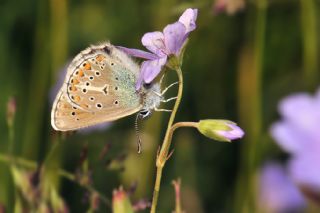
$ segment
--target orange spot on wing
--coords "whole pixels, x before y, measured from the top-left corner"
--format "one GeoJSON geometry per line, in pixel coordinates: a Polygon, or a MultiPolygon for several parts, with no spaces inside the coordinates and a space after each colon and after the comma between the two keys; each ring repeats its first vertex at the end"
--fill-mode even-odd
{"type": "Polygon", "coordinates": [[[83,77],[84,75],[84,74],[83,70],[80,69],[78,73],[78,76],[83,77]]]}
{"type": "Polygon", "coordinates": [[[106,58],[102,55],[98,55],[96,58],[97,61],[100,62],[106,58]]]}
{"type": "Polygon", "coordinates": [[[75,96],[74,99],[75,102],[79,102],[81,100],[80,96],[75,96]]]}
{"type": "Polygon", "coordinates": [[[75,85],[80,83],[81,82],[77,79],[73,79],[73,84],[75,85]]]}
{"type": "Polygon", "coordinates": [[[77,91],[77,89],[73,84],[71,87],[70,85],[70,90],[73,91],[77,91]]]}
{"type": "Polygon", "coordinates": [[[90,63],[86,63],[85,62],[84,67],[86,70],[90,70],[91,68],[91,64],[90,63]]]}
{"type": "Polygon", "coordinates": [[[64,103],[59,103],[58,107],[61,108],[65,108],[63,109],[68,108],[68,105],[64,103]]]}

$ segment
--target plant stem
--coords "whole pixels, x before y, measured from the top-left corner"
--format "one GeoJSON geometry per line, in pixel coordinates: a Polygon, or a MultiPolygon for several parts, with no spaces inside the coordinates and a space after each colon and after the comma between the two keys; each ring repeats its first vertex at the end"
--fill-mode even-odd
{"type": "Polygon", "coordinates": [[[176,205],[174,213],[181,213],[183,212],[181,206],[181,180],[180,178],[177,180],[172,181],[173,187],[174,185],[175,195],[175,199],[176,205]]]}
{"type": "Polygon", "coordinates": [[[308,89],[312,89],[316,86],[319,79],[318,68],[318,48],[317,19],[317,12],[316,1],[312,0],[300,0],[301,8],[301,26],[303,41],[303,66],[306,85],[308,89]]]}
{"type": "Polygon", "coordinates": [[[12,124],[8,126],[9,130],[8,128],[8,133],[9,135],[8,134],[9,139],[8,154],[10,155],[14,154],[14,125],[12,124]]]}
{"type": "MultiPolygon", "coordinates": [[[[11,155],[10,156],[8,155],[0,154],[0,162],[6,163],[7,165],[14,164],[24,167],[28,169],[35,170],[38,168],[38,163],[37,163],[33,161],[18,157],[15,157],[11,155]]],[[[75,182],[79,184],[84,188],[90,192],[94,192],[98,194],[101,200],[106,204],[110,206],[111,206],[111,204],[110,200],[95,189],[90,185],[83,185],[78,182],[76,176],[73,174],[61,169],[58,169],[57,171],[58,175],[67,179],[73,182],[75,182]]]]}
{"type": "Polygon", "coordinates": [[[156,164],[157,169],[156,178],[153,195],[153,197],[151,209],[151,213],[155,213],[158,200],[159,193],[162,174],[162,171],[165,164],[168,158],[169,149],[170,149],[172,135],[171,128],[174,121],[177,110],[181,101],[183,88],[183,79],[182,72],[180,67],[176,68],[176,70],[178,77],[179,86],[178,91],[177,98],[168,123],[166,134],[159,153],[157,157],[156,164]]]}

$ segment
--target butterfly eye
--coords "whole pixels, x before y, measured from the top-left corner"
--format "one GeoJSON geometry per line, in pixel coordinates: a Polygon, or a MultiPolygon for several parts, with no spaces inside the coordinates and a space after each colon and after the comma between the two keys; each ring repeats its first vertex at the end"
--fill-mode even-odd
{"type": "Polygon", "coordinates": [[[143,119],[147,118],[148,117],[151,115],[151,111],[147,110],[142,110],[144,111],[140,111],[139,114],[143,119]]]}
{"type": "Polygon", "coordinates": [[[151,83],[144,83],[143,85],[145,89],[150,89],[152,85],[151,83]]]}
{"type": "Polygon", "coordinates": [[[104,52],[105,52],[109,55],[111,51],[109,47],[107,46],[106,46],[103,48],[104,52]]]}

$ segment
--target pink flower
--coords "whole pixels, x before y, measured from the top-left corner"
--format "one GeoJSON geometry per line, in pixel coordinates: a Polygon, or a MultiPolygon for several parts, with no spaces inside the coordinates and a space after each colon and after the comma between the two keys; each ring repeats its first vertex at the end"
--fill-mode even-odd
{"type": "Polygon", "coordinates": [[[168,57],[172,55],[179,56],[181,50],[190,32],[194,30],[196,26],[195,22],[197,18],[197,9],[191,9],[189,8],[182,14],[178,21],[172,24],[167,25],[161,33],[160,31],[145,33],[141,40],[142,44],[151,52],[146,52],[141,50],[125,48],[126,47],[117,47],[132,56],[147,59],[147,60],[142,63],[141,68],[141,72],[138,80],[136,84],[136,88],[138,91],[143,83],[151,83],[156,77],[160,72],[162,68],[166,63],[168,57]]]}

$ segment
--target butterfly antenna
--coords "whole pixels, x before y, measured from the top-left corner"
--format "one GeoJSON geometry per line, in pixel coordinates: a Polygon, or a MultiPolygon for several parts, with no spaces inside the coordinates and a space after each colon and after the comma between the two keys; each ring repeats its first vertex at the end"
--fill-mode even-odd
{"type": "Polygon", "coordinates": [[[138,113],[135,120],[135,130],[137,139],[136,143],[137,141],[137,151],[139,155],[141,152],[141,146],[142,148],[141,144],[141,140],[139,132],[138,122],[140,118],[140,114],[138,113]]]}

